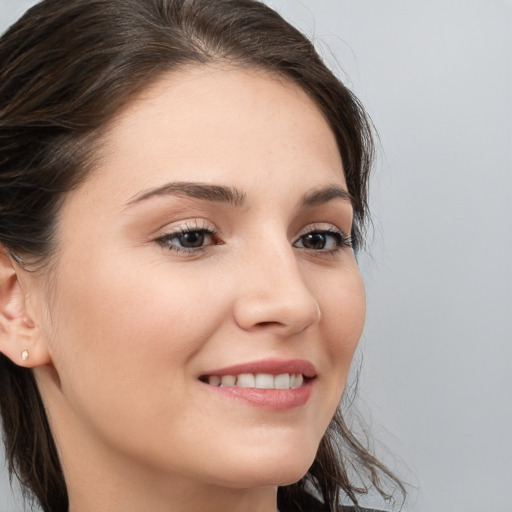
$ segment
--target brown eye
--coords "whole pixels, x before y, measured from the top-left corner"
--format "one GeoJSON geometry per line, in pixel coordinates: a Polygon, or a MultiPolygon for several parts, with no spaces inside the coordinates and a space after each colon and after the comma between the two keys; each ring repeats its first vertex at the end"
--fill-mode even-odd
{"type": "Polygon", "coordinates": [[[176,238],[180,245],[184,248],[194,248],[203,247],[205,239],[205,235],[204,231],[190,231],[185,233],[184,233],[177,237],[176,238]]]}
{"type": "Polygon", "coordinates": [[[173,233],[169,233],[156,240],[161,246],[171,251],[184,252],[195,252],[206,248],[211,245],[215,245],[214,239],[215,233],[209,229],[183,229],[173,233]]]}
{"type": "Polygon", "coordinates": [[[344,235],[339,231],[331,230],[315,230],[300,236],[298,240],[294,244],[295,247],[301,248],[314,251],[318,251],[333,252],[343,247],[351,247],[351,238],[344,235]]]}
{"type": "Polygon", "coordinates": [[[310,233],[302,237],[302,244],[304,248],[309,249],[317,250],[321,250],[325,248],[327,242],[327,238],[325,234],[318,232],[313,232],[315,233],[310,233]]]}

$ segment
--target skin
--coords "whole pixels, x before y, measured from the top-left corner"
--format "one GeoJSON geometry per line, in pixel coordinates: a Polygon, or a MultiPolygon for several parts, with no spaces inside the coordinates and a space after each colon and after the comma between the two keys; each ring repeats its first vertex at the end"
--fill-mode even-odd
{"type": "Polygon", "coordinates": [[[349,201],[337,197],[313,206],[300,204],[304,196],[333,185],[346,190],[341,159],[333,135],[324,117],[304,92],[292,84],[261,71],[210,66],[187,69],[167,75],[142,93],[112,122],[105,136],[101,158],[94,173],[65,199],[58,220],[58,248],[51,266],[41,273],[8,272],[4,257],[3,274],[12,296],[3,298],[4,307],[18,322],[18,335],[4,336],[2,350],[19,364],[33,367],[48,413],[68,484],[71,512],[98,510],[113,512],[181,512],[200,511],[274,512],[277,486],[293,483],[306,473],[342,394],[352,357],[363,327],[365,310],[363,286],[351,247],[336,247],[336,237],[325,230],[350,233],[353,212],[349,201]],[[285,411],[270,411],[221,396],[198,379],[210,370],[268,358],[309,360],[317,369],[311,396],[305,405],[285,411]],[[148,191],[177,181],[234,187],[246,197],[243,206],[174,194],[161,194],[141,199],[148,191]],[[216,231],[194,252],[177,251],[184,238],[159,239],[179,229],[216,231]],[[304,247],[306,233],[322,232],[327,244],[323,249],[304,247]],[[28,346],[32,354],[28,362],[20,361],[20,351],[28,346]]]}

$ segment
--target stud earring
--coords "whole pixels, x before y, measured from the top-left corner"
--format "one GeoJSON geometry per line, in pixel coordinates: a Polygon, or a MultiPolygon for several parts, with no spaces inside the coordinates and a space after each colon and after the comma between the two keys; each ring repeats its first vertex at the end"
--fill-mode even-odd
{"type": "Polygon", "coordinates": [[[29,351],[26,349],[25,349],[21,351],[21,358],[23,361],[27,361],[29,358],[29,351]]]}

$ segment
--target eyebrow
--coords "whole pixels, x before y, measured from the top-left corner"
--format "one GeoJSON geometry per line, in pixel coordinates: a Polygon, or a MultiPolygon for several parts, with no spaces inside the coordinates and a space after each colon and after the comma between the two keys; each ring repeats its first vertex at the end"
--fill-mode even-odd
{"type": "Polygon", "coordinates": [[[221,203],[226,203],[240,208],[246,205],[246,195],[238,189],[225,186],[191,182],[174,182],[143,192],[128,202],[128,206],[147,200],[154,197],[170,195],[187,197],[221,203]]]}
{"type": "Polygon", "coordinates": [[[335,199],[340,199],[347,202],[352,203],[352,198],[348,191],[338,186],[333,184],[328,186],[325,188],[308,193],[304,195],[301,201],[302,205],[311,207],[320,205],[331,201],[335,199]]]}
{"type": "MultiPolygon", "coordinates": [[[[225,203],[240,208],[247,205],[246,193],[234,187],[193,182],[172,182],[159,187],[142,192],[129,201],[127,206],[131,206],[155,197],[171,195],[172,196],[182,196],[214,202],[221,203],[225,203]]],[[[351,197],[348,191],[338,186],[333,184],[322,189],[313,191],[304,195],[299,202],[300,206],[312,207],[321,205],[336,199],[340,199],[347,202],[351,203],[351,197]]]]}

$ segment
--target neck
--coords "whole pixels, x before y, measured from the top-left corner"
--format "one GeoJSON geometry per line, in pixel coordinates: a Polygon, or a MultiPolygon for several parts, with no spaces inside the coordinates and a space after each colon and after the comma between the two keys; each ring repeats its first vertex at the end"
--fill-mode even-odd
{"type": "Polygon", "coordinates": [[[235,490],[223,488],[201,487],[192,485],[168,486],[164,492],[153,492],[147,487],[139,485],[129,490],[123,487],[106,486],[104,482],[102,487],[95,490],[82,488],[78,489],[70,486],[69,493],[70,503],[69,512],[88,512],[92,510],[107,510],[111,512],[140,512],[140,510],[150,510],[154,512],[207,512],[216,512],[220,510],[234,512],[276,512],[276,488],[267,488],[255,490],[235,490]]]}
{"type": "Polygon", "coordinates": [[[69,497],[69,512],[89,512],[93,510],[107,510],[111,512],[139,512],[144,509],[153,512],[216,512],[220,511],[239,512],[277,512],[277,486],[266,486],[251,488],[233,488],[220,482],[207,483],[203,481],[143,466],[131,459],[122,459],[114,456],[105,448],[96,450],[90,445],[86,448],[83,444],[78,453],[74,450],[62,450],[62,455],[66,453],[62,460],[69,497]]]}
{"type": "Polygon", "coordinates": [[[93,510],[107,510],[111,512],[139,512],[144,509],[153,512],[216,512],[220,511],[239,512],[277,512],[277,486],[267,486],[252,488],[233,488],[218,482],[207,483],[180,475],[175,475],[152,468],[139,467],[136,461],[110,459],[103,450],[93,455],[90,450],[88,454],[81,452],[63,464],[69,496],[69,512],[89,512],[93,510]]]}

